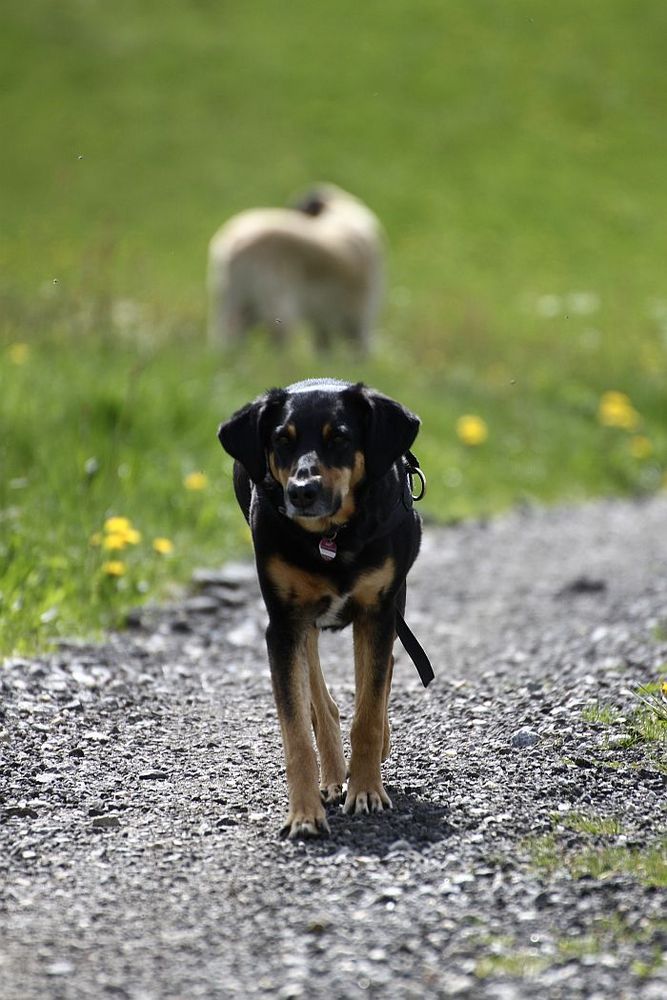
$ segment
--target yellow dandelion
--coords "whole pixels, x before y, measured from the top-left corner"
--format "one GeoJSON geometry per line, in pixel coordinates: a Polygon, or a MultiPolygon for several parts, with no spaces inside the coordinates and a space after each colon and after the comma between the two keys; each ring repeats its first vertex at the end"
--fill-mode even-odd
{"type": "Polygon", "coordinates": [[[618,391],[611,390],[603,393],[599,404],[598,413],[599,422],[604,426],[632,430],[636,429],[640,423],[641,419],[639,414],[626,394],[618,391]]]}
{"type": "Polygon", "coordinates": [[[103,537],[101,532],[95,532],[90,536],[89,543],[92,546],[99,547],[102,543],[103,537]]]}
{"type": "Polygon", "coordinates": [[[461,442],[468,446],[476,446],[481,444],[487,440],[488,436],[488,429],[486,423],[481,417],[474,415],[463,415],[457,420],[456,427],[456,432],[461,442]]]}
{"type": "Polygon", "coordinates": [[[110,560],[102,564],[102,570],[107,576],[119,577],[125,574],[126,570],[126,566],[125,563],[119,560],[110,560]]]}
{"type": "Polygon", "coordinates": [[[667,681],[663,681],[661,684],[661,695],[663,699],[667,700],[667,681]]]}
{"type": "Polygon", "coordinates": [[[172,553],[174,549],[173,541],[165,537],[158,537],[153,540],[153,549],[158,553],[162,555],[168,555],[172,553]]]}
{"type": "Polygon", "coordinates": [[[200,491],[205,489],[208,485],[208,478],[204,472],[193,472],[184,477],[184,484],[185,488],[191,491],[200,491]]]}
{"type": "Polygon", "coordinates": [[[127,536],[123,533],[117,532],[106,535],[103,539],[102,545],[105,550],[112,551],[121,550],[125,548],[127,544],[127,536]]]}
{"type": "Polygon", "coordinates": [[[133,528],[131,522],[128,518],[120,516],[113,516],[106,519],[104,523],[104,531],[111,534],[124,534],[133,528]]]}
{"type": "Polygon", "coordinates": [[[25,364],[29,357],[30,349],[26,343],[15,343],[10,345],[7,352],[10,362],[16,365],[21,365],[25,364]]]}
{"type": "Polygon", "coordinates": [[[633,457],[639,459],[644,459],[650,456],[653,451],[653,447],[649,438],[643,435],[634,435],[629,442],[630,451],[633,457]]]}
{"type": "Polygon", "coordinates": [[[136,545],[140,543],[142,537],[140,532],[133,528],[129,528],[125,533],[125,538],[127,543],[132,545],[136,545]]]}

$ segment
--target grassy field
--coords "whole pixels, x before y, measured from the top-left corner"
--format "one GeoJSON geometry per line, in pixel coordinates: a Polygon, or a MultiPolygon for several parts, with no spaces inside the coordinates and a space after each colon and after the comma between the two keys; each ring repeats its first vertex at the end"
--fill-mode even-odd
{"type": "Polygon", "coordinates": [[[363,379],[400,398],[424,418],[417,452],[430,478],[426,512],[442,520],[489,513],[523,500],[575,500],[602,493],[650,492],[664,486],[667,463],[667,236],[665,6],[660,0],[543,3],[482,0],[471,6],[435,1],[314,4],[168,2],[8,0],[0,40],[0,620],[0,652],[35,649],[59,635],[88,634],[121,621],[127,608],[186,579],[192,567],[248,551],[248,540],[231,499],[228,462],[214,438],[218,421],[267,386],[318,373],[363,379]],[[222,357],[205,347],[203,280],[207,239],[224,217],[251,204],[280,204],[314,179],[330,179],[364,197],[385,223],[389,252],[389,292],[374,359],[362,364],[341,354],[317,359],[304,335],[281,357],[261,335],[243,352],[222,357]],[[128,517],[139,534],[112,549],[103,525],[111,515],[128,517]],[[460,439],[456,421],[468,413],[483,419],[487,437],[475,445],[460,439]],[[171,552],[154,550],[156,537],[170,541],[171,552]],[[609,389],[626,394],[602,405],[609,389]]]}

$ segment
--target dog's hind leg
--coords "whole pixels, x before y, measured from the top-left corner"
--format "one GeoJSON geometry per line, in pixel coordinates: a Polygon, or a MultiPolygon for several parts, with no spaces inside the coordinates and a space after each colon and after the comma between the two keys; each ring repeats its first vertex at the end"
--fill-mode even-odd
{"type": "Polygon", "coordinates": [[[318,630],[314,627],[309,630],[306,639],[306,653],[309,671],[312,722],[320,757],[320,792],[324,803],[337,803],[342,798],[346,769],[346,765],[340,729],[340,717],[338,708],[328,689],[321,670],[318,649],[318,630]]]}
{"type": "Polygon", "coordinates": [[[391,801],[383,786],[380,767],[385,743],[386,712],[394,635],[390,612],[366,613],[354,622],[355,679],[356,688],[354,720],[351,729],[351,742],[352,748],[348,789],[344,808],[346,813],[379,812],[385,807],[391,808],[391,801]]]}
{"type": "Polygon", "coordinates": [[[387,760],[391,751],[391,731],[388,713],[389,701],[393,674],[394,660],[393,654],[390,659],[389,669],[387,673],[385,692],[384,723],[383,730],[383,740],[381,756],[382,763],[387,760]]]}
{"type": "Polygon", "coordinates": [[[274,693],[283,739],[289,797],[289,811],[281,833],[292,838],[318,836],[329,832],[324,809],[320,797],[317,760],[312,740],[310,724],[310,686],[306,650],[306,636],[281,621],[277,626],[273,621],[269,625],[266,636],[274,693]]]}

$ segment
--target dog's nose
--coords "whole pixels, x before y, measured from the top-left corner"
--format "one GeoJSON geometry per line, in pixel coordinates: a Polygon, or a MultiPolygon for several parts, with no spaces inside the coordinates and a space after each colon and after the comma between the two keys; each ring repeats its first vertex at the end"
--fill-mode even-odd
{"type": "Polygon", "coordinates": [[[294,479],[302,483],[307,480],[318,478],[320,473],[319,460],[315,452],[311,452],[299,458],[294,474],[294,479]]]}
{"type": "Polygon", "coordinates": [[[297,508],[304,510],[311,506],[319,495],[321,483],[320,477],[316,477],[305,480],[291,480],[288,485],[287,490],[287,495],[290,502],[297,508]]]}

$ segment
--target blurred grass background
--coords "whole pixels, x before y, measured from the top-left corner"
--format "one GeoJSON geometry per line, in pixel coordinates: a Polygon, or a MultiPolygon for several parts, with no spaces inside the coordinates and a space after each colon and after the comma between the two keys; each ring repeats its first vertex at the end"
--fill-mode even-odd
{"type": "Polygon", "coordinates": [[[601,493],[647,493],[662,487],[667,465],[667,170],[666,5],[659,0],[538,3],[521,0],[480,0],[467,6],[447,0],[275,4],[185,0],[104,3],[100,0],[7,0],[0,47],[0,651],[32,650],[57,636],[87,633],[120,622],[127,608],[186,579],[192,567],[249,551],[243,522],[230,497],[229,466],[214,437],[218,421],[266,387],[321,373],[363,379],[412,406],[424,419],[416,451],[429,476],[426,512],[441,520],[490,513],[520,501],[578,500],[601,493]],[[243,352],[217,356],[206,347],[204,280],[207,239],[224,218],[251,205],[277,204],[322,178],[339,184],[365,199],[385,224],[389,251],[389,292],[375,356],[363,364],[340,353],[317,359],[304,334],[280,357],[261,334],[243,352]],[[112,513],[130,517],[142,540],[117,553],[89,543],[112,513]],[[625,428],[600,425],[599,398],[610,388],[627,393],[637,418],[625,428]],[[489,437],[474,447],[457,438],[456,421],[464,413],[483,418],[489,437]],[[201,470],[207,477],[200,489],[187,489],[186,476],[201,470]],[[174,543],[171,556],[153,551],[155,536],[174,543]],[[118,578],[102,569],[110,558],[126,566],[118,578]]]}

